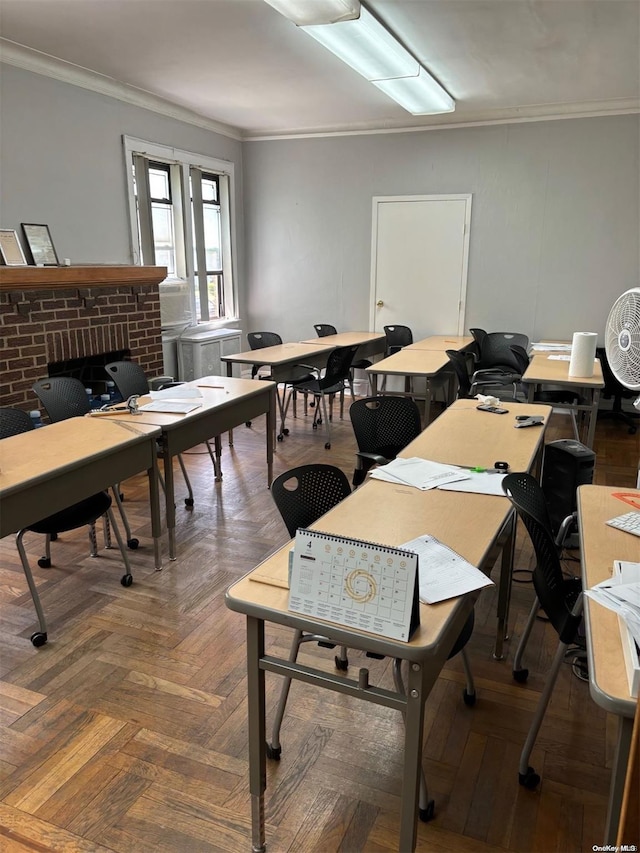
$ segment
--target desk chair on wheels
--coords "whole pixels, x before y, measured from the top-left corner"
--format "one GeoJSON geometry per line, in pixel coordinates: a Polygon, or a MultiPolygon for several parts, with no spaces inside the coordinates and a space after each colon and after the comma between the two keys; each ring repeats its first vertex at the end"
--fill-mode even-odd
{"type": "MultiPolygon", "coordinates": [[[[117,361],[105,365],[106,372],[114,382],[119,394],[126,400],[133,395],[148,396],[150,389],[149,384],[143,369],[138,363],[129,361],[117,361]]],[[[193,492],[186,468],[181,454],[177,454],[178,462],[187,488],[188,496],[184,499],[185,505],[190,509],[194,504],[193,492]]],[[[217,479],[219,476],[214,455],[208,441],[205,443],[213,465],[217,479]]],[[[160,482],[164,491],[164,479],[160,475],[160,482]]],[[[182,383],[169,383],[165,386],[182,383]]]]}
{"type": "Polygon", "coordinates": [[[502,487],[527,529],[535,552],[536,564],[533,573],[533,583],[536,596],[515,657],[513,674],[516,681],[525,682],[529,671],[520,666],[521,657],[532,629],[539,607],[543,610],[558,635],[559,642],[522,751],[519,766],[519,783],[529,789],[535,789],[541,778],[530,765],[529,760],[562,663],[569,645],[576,643],[582,618],[582,584],[580,578],[564,579],[557,544],[554,538],[545,497],[541,487],[533,476],[527,473],[515,473],[504,476],[502,487]]]}
{"type": "MultiPolygon", "coordinates": [[[[287,528],[289,534],[293,539],[298,528],[306,528],[331,509],[352,492],[346,475],[338,467],[322,464],[312,464],[297,467],[280,475],[271,483],[271,494],[287,528]]],[[[267,756],[278,761],[281,755],[280,732],[292,679],[287,677],[284,681],[275,716],[271,743],[267,745],[267,756]]],[[[295,663],[301,644],[308,642],[317,642],[320,646],[333,649],[335,645],[322,636],[314,634],[306,634],[301,630],[296,630],[290,652],[289,660],[295,663]]],[[[345,672],[348,667],[347,649],[342,646],[340,656],[335,656],[336,668],[345,672]]]]}
{"type": "Polygon", "coordinates": [[[380,396],[364,398],[356,401],[351,405],[349,412],[358,448],[352,482],[355,488],[363,482],[369,469],[375,465],[383,465],[396,458],[397,454],[422,432],[421,418],[418,406],[411,398],[398,396],[380,396]]]}
{"type": "MultiPolygon", "coordinates": [[[[89,535],[91,546],[91,556],[98,557],[94,523],[102,516],[107,516],[114,532],[126,571],[121,580],[122,585],[128,587],[133,581],[129,562],[124,544],[111,509],[112,501],[108,493],[103,491],[89,497],[20,530],[16,536],[16,545],[35,608],[39,623],[39,630],[31,635],[31,642],[36,648],[45,645],[48,638],[46,621],[23,541],[24,534],[28,531],[45,535],[45,556],[38,560],[38,564],[42,569],[51,567],[50,548],[50,538],[55,535],[77,529],[85,525],[89,527],[89,535]]],[[[13,408],[0,408],[0,439],[33,430],[34,426],[28,413],[13,408]]]]}
{"type": "MultiPolygon", "coordinates": [[[[302,364],[291,366],[291,375],[278,381],[285,386],[282,397],[278,392],[277,397],[281,420],[280,430],[277,436],[277,441],[282,441],[285,435],[289,435],[289,429],[285,427],[286,410],[283,399],[286,395],[287,386],[292,389],[293,417],[297,417],[296,405],[297,397],[297,386],[304,381],[314,380],[314,368],[308,365],[302,364]]],[[[266,331],[259,332],[248,332],[247,339],[250,349],[255,350],[275,346],[282,345],[283,339],[278,333],[266,331]]],[[[253,365],[251,377],[268,380],[274,380],[271,374],[260,374],[261,365],[253,365]]],[[[305,415],[307,411],[307,397],[305,393],[305,415]]],[[[247,422],[246,426],[250,426],[252,422],[247,422]]]]}
{"type": "Polygon", "coordinates": [[[511,386],[513,399],[517,402],[520,383],[522,378],[521,363],[511,350],[512,346],[520,346],[526,351],[529,345],[529,340],[527,336],[520,333],[504,332],[493,332],[489,333],[481,329],[470,329],[477,348],[477,361],[471,384],[471,395],[478,393],[478,389],[488,390],[492,387],[499,389],[505,386],[511,386]]]}
{"type": "MultiPolygon", "coordinates": [[[[50,377],[38,381],[33,385],[32,389],[44,407],[51,422],[57,422],[73,417],[84,416],[92,409],[84,387],[80,380],[72,377],[50,377]]],[[[139,546],[139,540],[131,535],[131,530],[122,503],[119,489],[115,483],[111,488],[125,530],[127,545],[132,551],[139,546]]],[[[109,526],[105,526],[107,541],[109,526]]]]}
{"type": "MultiPolygon", "coordinates": [[[[363,358],[352,362],[349,383],[352,400],[355,400],[354,387],[354,371],[358,369],[363,370],[371,366],[373,362],[363,358]]],[[[319,338],[337,334],[338,334],[336,327],[330,324],[314,324],[314,328],[319,338]]]]}
{"type": "Polygon", "coordinates": [[[332,401],[335,394],[340,394],[341,400],[341,417],[345,385],[349,382],[351,367],[358,345],[356,344],[351,346],[337,347],[329,353],[324,374],[314,379],[297,382],[290,390],[284,408],[283,423],[292,394],[297,390],[314,396],[316,404],[314,412],[313,429],[317,429],[324,417],[327,431],[327,440],[325,444],[325,449],[331,449],[331,423],[332,414],[327,408],[326,399],[328,395],[332,401]],[[320,405],[323,409],[320,414],[320,405]]]}

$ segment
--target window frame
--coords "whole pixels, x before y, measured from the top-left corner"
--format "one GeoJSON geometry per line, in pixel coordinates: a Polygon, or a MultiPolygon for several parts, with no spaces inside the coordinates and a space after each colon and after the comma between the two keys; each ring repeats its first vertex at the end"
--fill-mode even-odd
{"type": "Polygon", "coordinates": [[[122,135],[127,183],[131,257],[133,264],[140,265],[142,261],[139,249],[140,243],[136,200],[132,165],[136,156],[142,157],[150,163],[170,166],[171,188],[175,222],[181,226],[175,228],[176,246],[176,276],[166,278],[165,282],[188,282],[190,307],[194,325],[207,326],[219,326],[238,319],[237,260],[235,248],[237,244],[237,231],[233,201],[236,197],[235,164],[231,161],[216,158],[128,136],[122,135]],[[195,292],[198,285],[195,275],[193,254],[194,238],[191,217],[190,171],[193,167],[203,173],[217,175],[221,220],[222,282],[225,316],[209,320],[200,320],[196,312],[195,292]]]}

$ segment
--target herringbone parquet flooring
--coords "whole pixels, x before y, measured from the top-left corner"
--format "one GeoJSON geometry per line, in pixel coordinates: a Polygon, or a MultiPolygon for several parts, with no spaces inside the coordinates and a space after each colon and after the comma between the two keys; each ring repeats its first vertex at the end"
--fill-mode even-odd
{"type": "MultiPolygon", "coordinates": [[[[214,483],[210,459],[202,446],[185,456],[196,494],[192,512],[178,502],[178,560],[154,572],[143,476],[123,484],[129,520],[142,545],[131,556],[135,585],[123,588],[117,549],[90,559],[84,530],[66,534],[53,544],[53,568],[34,570],[49,623],[49,644],[35,650],[28,639],[37,622],[12,537],[0,542],[0,611],[2,622],[0,661],[0,849],[7,851],[115,851],[119,853],[194,853],[198,851],[248,851],[251,845],[247,761],[244,621],[223,606],[224,588],[289,538],[267,491],[264,458],[264,419],[237,429],[231,451],[224,441],[223,483],[214,483]]],[[[504,662],[491,659],[495,627],[494,591],[484,591],[478,603],[475,633],[469,645],[478,692],[477,706],[468,709],[461,700],[463,677],[459,660],[449,661],[427,702],[423,763],[436,804],[436,819],[418,828],[419,851],[588,851],[602,839],[616,724],[589,697],[588,686],[564,667],[532,758],[543,779],[538,793],[525,791],[517,783],[517,758],[557,640],[545,622],[536,623],[526,658],[531,674],[526,686],[513,682],[510,663],[533,596],[530,583],[515,583],[513,596],[511,637],[504,662]]],[[[402,721],[396,712],[294,683],[282,732],[283,760],[268,765],[267,838],[271,853],[358,851],[372,853],[397,849],[402,721]]],[[[298,417],[277,453],[275,474],[307,461],[331,461],[352,475],[355,444],[348,419],[335,422],[332,450],[325,451],[323,434],[312,431],[309,418],[298,417]]],[[[634,486],[640,443],[623,425],[605,422],[598,427],[596,482],[634,486]]],[[[372,681],[391,688],[389,661],[371,661],[351,652],[352,667],[369,666],[372,681]]],[[[301,657],[332,668],[333,652],[307,645],[301,657]]],[[[269,630],[267,644],[283,654],[291,641],[288,631],[269,630]]],[[[568,436],[568,419],[555,415],[546,440],[568,436]]],[[[279,688],[277,677],[267,676],[267,713],[270,720],[279,688]]],[[[530,548],[520,536],[517,566],[531,566],[530,548]]],[[[32,566],[40,554],[39,536],[26,535],[32,566]]]]}

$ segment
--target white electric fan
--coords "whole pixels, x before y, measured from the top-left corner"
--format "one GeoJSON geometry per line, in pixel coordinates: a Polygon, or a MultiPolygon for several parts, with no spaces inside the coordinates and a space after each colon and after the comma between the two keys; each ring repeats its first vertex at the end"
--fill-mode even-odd
{"type": "MultiPolygon", "coordinates": [[[[628,389],[640,392],[640,286],[628,290],[619,297],[612,307],[608,317],[605,333],[605,349],[610,367],[617,380],[628,389]]],[[[640,395],[634,402],[634,407],[640,411],[640,395]]]]}

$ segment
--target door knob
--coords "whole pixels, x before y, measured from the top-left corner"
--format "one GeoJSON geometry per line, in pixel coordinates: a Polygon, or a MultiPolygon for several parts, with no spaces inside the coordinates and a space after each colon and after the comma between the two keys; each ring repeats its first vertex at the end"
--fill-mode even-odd
{"type": "Polygon", "coordinates": [[[382,300],[378,300],[376,304],[378,308],[379,307],[383,307],[384,303],[382,300]]]}

